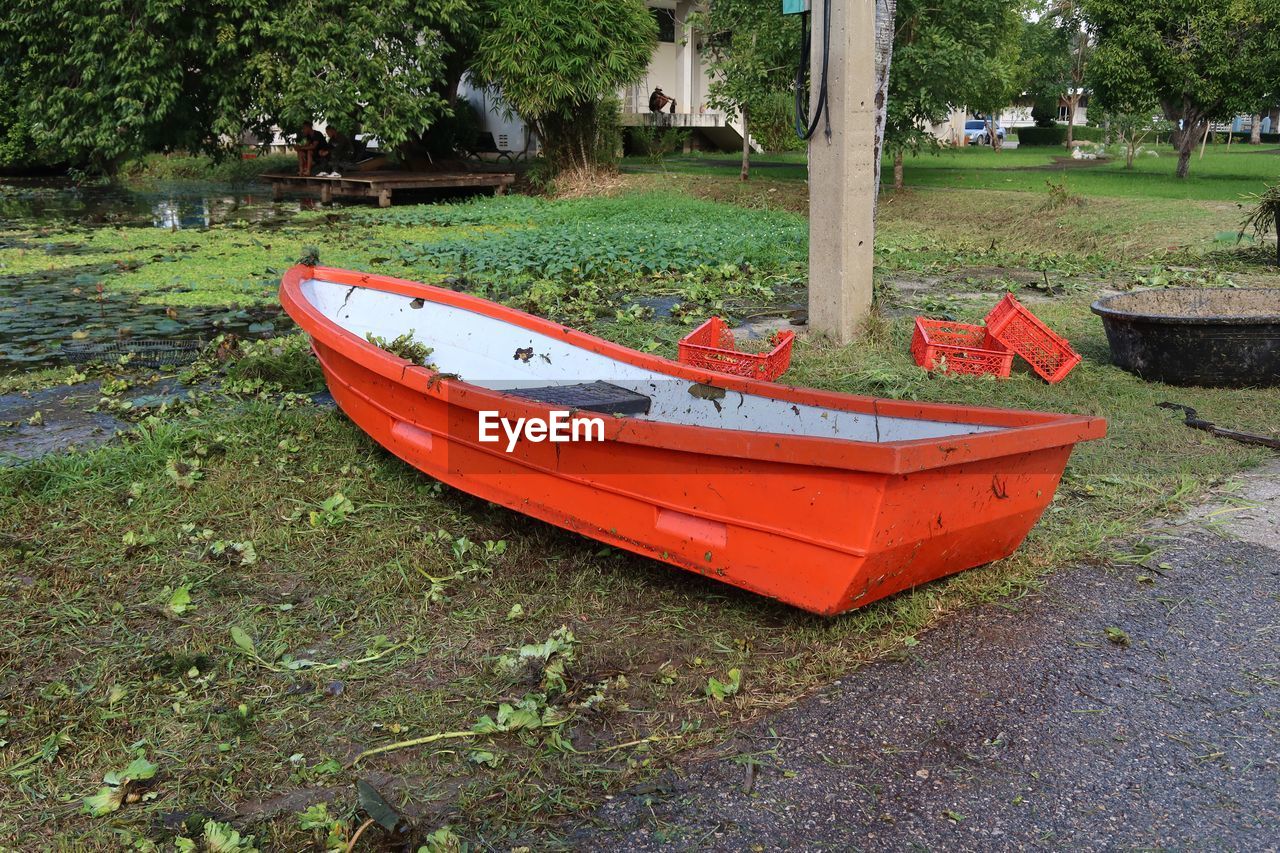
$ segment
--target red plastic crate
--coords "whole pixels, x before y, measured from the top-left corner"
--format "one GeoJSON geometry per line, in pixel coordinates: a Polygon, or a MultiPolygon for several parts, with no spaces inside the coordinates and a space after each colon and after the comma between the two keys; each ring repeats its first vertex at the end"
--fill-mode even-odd
{"type": "Polygon", "coordinates": [[[1014,354],[991,336],[983,326],[917,317],[911,348],[916,363],[927,370],[941,369],[946,372],[978,375],[989,374],[1007,378],[1010,374],[1014,354]]]}
{"type": "Polygon", "coordinates": [[[1040,376],[1050,383],[1060,382],[1081,360],[1081,356],[1072,349],[1068,341],[1053,332],[1011,294],[1007,294],[985,318],[988,331],[995,338],[1029,363],[1040,376]]]}
{"type": "Polygon", "coordinates": [[[789,368],[795,334],[791,331],[776,331],[770,338],[771,350],[761,353],[740,352],[736,349],[734,334],[719,317],[713,316],[679,341],[678,347],[678,360],[682,363],[708,370],[770,381],[774,381],[789,368]]]}

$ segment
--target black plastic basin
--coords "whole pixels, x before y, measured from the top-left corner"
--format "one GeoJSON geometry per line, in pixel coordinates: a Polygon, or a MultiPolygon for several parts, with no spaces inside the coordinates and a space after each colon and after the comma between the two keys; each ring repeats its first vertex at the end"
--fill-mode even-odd
{"type": "Polygon", "coordinates": [[[1280,385],[1280,289],[1179,288],[1145,290],[1111,296],[1093,303],[1092,311],[1102,317],[1114,364],[1143,378],[1175,385],[1237,387],[1280,385]]]}

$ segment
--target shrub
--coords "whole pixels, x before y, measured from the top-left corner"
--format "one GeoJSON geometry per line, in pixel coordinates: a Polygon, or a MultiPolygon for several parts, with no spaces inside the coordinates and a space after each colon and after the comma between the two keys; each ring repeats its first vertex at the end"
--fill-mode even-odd
{"type": "Polygon", "coordinates": [[[1060,146],[1065,144],[1066,138],[1066,127],[1062,125],[1056,125],[1049,127],[1023,127],[1018,130],[1019,146],[1060,146]]]}
{"type": "MultiPolygon", "coordinates": [[[[1264,144],[1275,144],[1280,143],[1280,133],[1262,133],[1259,140],[1264,144]]],[[[1250,135],[1250,131],[1239,131],[1231,133],[1236,142],[1248,142],[1250,135]]],[[[1211,138],[1211,144],[1214,139],[1211,138]]]]}
{"type": "Polygon", "coordinates": [[[297,161],[294,154],[268,155],[247,159],[229,155],[220,159],[215,159],[206,155],[176,152],[168,154],[150,154],[123,164],[119,171],[120,176],[127,179],[171,180],[199,180],[235,183],[246,183],[256,179],[265,172],[295,169],[297,161]]]}
{"type": "Polygon", "coordinates": [[[772,152],[795,151],[805,150],[807,144],[797,136],[794,127],[794,96],[790,93],[771,93],[768,97],[752,107],[750,115],[750,126],[749,131],[765,151],[772,152]]]}
{"type": "MultiPolygon", "coordinates": [[[[1244,199],[1253,202],[1241,224],[1238,239],[1242,239],[1246,232],[1251,229],[1259,239],[1265,238],[1268,233],[1276,231],[1277,220],[1280,219],[1280,185],[1266,185],[1263,193],[1249,193],[1244,199]]],[[[1280,266],[1280,239],[1277,239],[1276,260],[1280,266]]]]}
{"type": "Polygon", "coordinates": [[[611,168],[621,141],[619,107],[614,92],[643,78],[657,41],[657,25],[648,8],[639,0],[582,0],[576,4],[555,0],[512,0],[494,5],[494,13],[485,25],[472,67],[478,80],[500,85],[506,102],[539,132],[548,166],[555,171],[571,168],[591,172],[600,167],[611,168]],[[529,38],[531,22],[538,23],[538,38],[529,38]]]}
{"type": "Polygon", "coordinates": [[[1037,99],[1034,103],[1031,112],[1031,117],[1034,121],[1036,127],[1052,127],[1056,123],[1057,109],[1057,103],[1056,99],[1051,100],[1047,99],[1037,99]]]}
{"type": "Polygon", "coordinates": [[[626,128],[626,140],[625,151],[647,157],[653,164],[660,164],[667,156],[682,148],[692,133],[689,129],[666,127],[656,125],[632,126],[626,128]]]}

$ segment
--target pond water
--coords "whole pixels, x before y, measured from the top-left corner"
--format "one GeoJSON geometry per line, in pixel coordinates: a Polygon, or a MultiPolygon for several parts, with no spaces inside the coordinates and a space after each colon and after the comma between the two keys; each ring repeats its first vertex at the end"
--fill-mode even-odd
{"type": "MultiPolygon", "coordinates": [[[[74,342],[78,350],[97,345],[128,348],[129,340],[206,340],[224,331],[250,337],[270,335],[288,323],[278,309],[185,307],[180,310],[141,302],[138,294],[118,294],[102,287],[105,278],[120,271],[113,263],[59,264],[58,269],[13,275],[0,274],[0,373],[64,363],[63,346],[74,342]]],[[[270,230],[288,222],[301,207],[298,201],[275,203],[266,184],[235,186],[199,182],[157,183],[140,190],[117,185],[79,186],[66,181],[45,179],[9,179],[0,184],[0,229],[11,236],[0,236],[0,247],[42,250],[51,256],[83,254],[83,247],[58,232],[88,228],[151,227],[169,230],[200,229],[235,220],[251,221],[257,229],[270,230]]]]}

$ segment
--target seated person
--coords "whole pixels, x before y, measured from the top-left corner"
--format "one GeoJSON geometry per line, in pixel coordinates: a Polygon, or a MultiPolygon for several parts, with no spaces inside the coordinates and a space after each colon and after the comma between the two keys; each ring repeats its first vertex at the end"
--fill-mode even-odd
{"type": "Polygon", "coordinates": [[[659,113],[670,104],[670,113],[674,114],[676,110],[676,103],[675,99],[665,95],[661,87],[656,87],[650,96],[649,103],[649,108],[652,113],[659,113]]]}
{"type": "Polygon", "coordinates": [[[354,168],[356,159],[354,141],[348,136],[340,132],[335,125],[330,124],[326,128],[326,140],[329,146],[328,167],[328,177],[341,177],[341,172],[350,170],[354,168]]]}
{"type": "Polygon", "coordinates": [[[331,152],[331,147],[325,135],[315,130],[312,121],[305,121],[295,149],[298,155],[299,163],[298,175],[309,176],[316,173],[320,161],[327,161],[331,152]]]}

